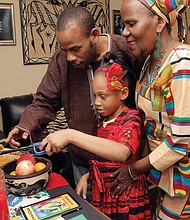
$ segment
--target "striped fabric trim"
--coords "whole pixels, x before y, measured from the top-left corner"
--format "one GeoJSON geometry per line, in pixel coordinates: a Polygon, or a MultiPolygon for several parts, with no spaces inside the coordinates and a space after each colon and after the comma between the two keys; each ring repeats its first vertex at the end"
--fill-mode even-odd
{"type": "Polygon", "coordinates": [[[184,215],[190,214],[190,197],[189,197],[185,206],[183,212],[181,216],[186,216],[184,215]]]}
{"type": "Polygon", "coordinates": [[[165,7],[166,7],[168,12],[173,11],[178,5],[176,0],[171,0],[173,1],[169,0],[165,0],[164,3],[165,7]]]}
{"type": "Polygon", "coordinates": [[[172,212],[162,205],[161,208],[161,210],[166,216],[172,218],[170,219],[174,219],[174,217],[177,219],[181,218],[180,217],[180,215],[176,213],[172,212]]]}
{"type": "Polygon", "coordinates": [[[186,118],[182,117],[179,117],[173,116],[172,120],[172,124],[180,126],[190,126],[190,117],[184,117],[186,118]]]}
{"type": "Polygon", "coordinates": [[[150,87],[144,86],[142,86],[140,90],[140,94],[146,99],[150,100],[150,96],[151,98],[150,93],[150,87]]]}
{"type": "Polygon", "coordinates": [[[182,160],[175,165],[174,166],[174,191],[176,195],[183,196],[189,193],[190,191],[190,162],[188,157],[186,157],[186,158],[182,160]]]}
{"type": "Polygon", "coordinates": [[[146,121],[145,124],[145,128],[147,132],[147,135],[152,139],[158,140],[158,138],[155,138],[159,136],[156,129],[155,130],[156,124],[154,121],[146,121]]]}
{"type": "MultiPolygon", "coordinates": [[[[173,65],[179,63],[182,61],[190,61],[190,58],[188,57],[181,57],[176,59],[169,64],[173,65]]],[[[184,52],[188,50],[185,48],[177,48],[173,51],[178,52],[178,51],[180,52],[183,51],[181,52],[185,51],[184,52]]],[[[170,54],[169,60],[170,59],[172,59],[176,54],[177,53],[174,53],[170,54]]]]}
{"type": "Polygon", "coordinates": [[[176,197],[171,200],[170,199],[166,193],[162,194],[159,200],[160,200],[159,203],[161,204],[160,209],[158,215],[158,219],[163,220],[180,219],[190,219],[190,199],[188,194],[188,196],[180,197],[176,197]],[[184,206],[181,208],[180,204],[184,206]],[[179,206],[178,208],[178,203],[180,203],[179,206]]]}
{"type": "Polygon", "coordinates": [[[165,101],[167,112],[170,119],[170,121],[172,117],[173,119],[174,112],[174,108],[173,95],[171,89],[171,83],[170,83],[168,84],[167,85],[165,89],[164,88],[165,101]]]}
{"type": "Polygon", "coordinates": [[[182,70],[178,70],[176,74],[175,72],[174,75],[173,80],[182,79],[188,78],[189,80],[190,76],[190,70],[184,69],[182,70]]]}
{"type": "Polygon", "coordinates": [[[171,137],[172,136],[167,135],[165,139],[164,140],[167,146],[173,150],[180,152],[186,153],[188,150],[188,146],[187,144],[177,143],[177,146],[175,145],[171,137]]]}
{"type": "Polygon", "coordinates": [[[152,169],[150,172],[148,177],[149,181],[158,186],[160,181],[161,173],[161,172],[155,169],[152,169]]]}

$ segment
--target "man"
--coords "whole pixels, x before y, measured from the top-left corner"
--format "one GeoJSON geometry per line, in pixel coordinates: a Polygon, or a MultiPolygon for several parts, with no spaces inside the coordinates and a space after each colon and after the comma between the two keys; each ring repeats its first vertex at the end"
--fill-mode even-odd
{"type": "MultiPolygon", "coordinates": [[[[69,127],[89,134],[96,135],[97,121],[97,115],[91,103],[93,102],[93,95],[91,91],[91,80],[93,76],[93,72],[100,66],[103,55],[111,49],[121,49],[125,51],[128,51],[125,40],[122,36],[116,35],[100,35],[98,30],[95,26],[95,23],[92,15],[85,9],[81,7],[70,7],[63,11],[58,20],[56,34],[60,47],[53,56],[49,64],[48,69],[37,90],[36,96],[32,104],[26,108],[25,112],[22,115],[19,123],[9,134],[6,142],[9,142],[12,147],[19,147],[20,145],[18,141],[19,138],[26,139],[30,137],[31,141],[36,142],[47,124],[54,119],[57,111],[63,106],[65,110],[66,117],[69,127]]],[[[88,160],[96,157],[95,155],[72,145],[69,150],[73,163],[73,168],[76,185],[82,174],[87,172],[89,167],[88,160]]]]}

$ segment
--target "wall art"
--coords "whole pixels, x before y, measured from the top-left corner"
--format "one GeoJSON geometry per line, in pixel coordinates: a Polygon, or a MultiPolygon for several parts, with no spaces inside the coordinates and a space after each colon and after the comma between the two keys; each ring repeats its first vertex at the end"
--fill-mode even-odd
{"type": "Polygon", "coordinates": [[[68,7],[75,6],[80,6],[85,8],[91,12],[94,17],[96,23],[96,27],[103,33],[109,33],[109,0],[88,0],[84,1],[80,0],[20,0],[21,21],[23,44],[23,52],[24,64],[37,64],[42,63],[47,64],[50,60],[53,54],[58,47],[58,44],[56,40],[56,34],[55,34],[57,19],[60,13],[68,7]]]}
{"type": "Polygon", "coordinates": [[[124,28],[124,25],[121,19],[120,11],[118,10],[113,10],[113,28],[112,32],[115,34],[117,34],[121,35],[124,28]]]}
{"type": "Polygon", "coordinates": [[[13,4],[1,3],[0,4],[0,45],[14,45],[16,44],[15,39],[15,32],[14,15],[14,8],[13,4]]]}

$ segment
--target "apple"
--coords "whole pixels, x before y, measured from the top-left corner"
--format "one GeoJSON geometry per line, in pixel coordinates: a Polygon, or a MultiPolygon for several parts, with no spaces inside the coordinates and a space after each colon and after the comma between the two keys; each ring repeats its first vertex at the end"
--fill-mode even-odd
{"type": "Polygon", "coordinates": [[[33,163],[31,161],[27,160],[22,160],[22,161],[18,163],[15,170],[17,176],[18,175],[26,175],[31,174],[35,172],[35,168],[33,163]]]}
{"type": "Polygon", "coordinates": [[[29,160],[30,161],[35,165],[36,161],[34,157],[29,153],[27,153],[23,155],[17,160],[17,166],[21,161],[25,160],[29,160]]]}

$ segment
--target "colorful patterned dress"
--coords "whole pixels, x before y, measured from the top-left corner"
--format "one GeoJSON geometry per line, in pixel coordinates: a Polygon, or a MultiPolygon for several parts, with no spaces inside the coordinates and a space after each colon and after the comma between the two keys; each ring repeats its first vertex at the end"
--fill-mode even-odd
{"type": "Polygon", "coordinates": [[[148,58],[144,66],[140,79],[137,85],[137,102],[138,108],[143,110],[145,114],[145,129],[147,134],[150,147],[152,151],[149,156],[150,162],[154,167],[155,169],[151,170],[149,177],[150,181],[161,189],[159,198],[161,206],[158,214],[159,218],[164,220],[186,218],[190,219],[190,199],[189,195],[190,191],[190,156],[189,152],[190,146],[190,45],[180,45],[173,50],[160,68],[158,75],[151,86],[145,85],[143,77],[146,73],[146,67],[148,64],[148,58]]]}
{"type": "Polygon", "coordinates": [[[147,183],[143,175],[139,177],[139,179],[133,187],[128,197],[125,199],[125,192],[118,198],[112,198],[108,190],[109,186],[111,185],[115,178],[110,178],[110,174],[111,174],[119,168],[125,164],[135,162],[139,157],[139,146],[141,135],[142,122],[140,118],[137,110],[133,110],[126,108],[118,117],[111,121],[105,122],[99,127],[98,132],[98,136],[104,138],[119,142],[125,145],[130,149],[131,155],[129,159],[124,163],[111,161],[107,161],[102,159],[101,161],[93,160],[90,162],[91,166],[90,174],[90,178],[92,182],[92,195],[91,204],[104,213],[108,215],[111,219],[126,220],[140,220],[151,219],[149,197],[148,192],[148,188],[147,183]]]}

